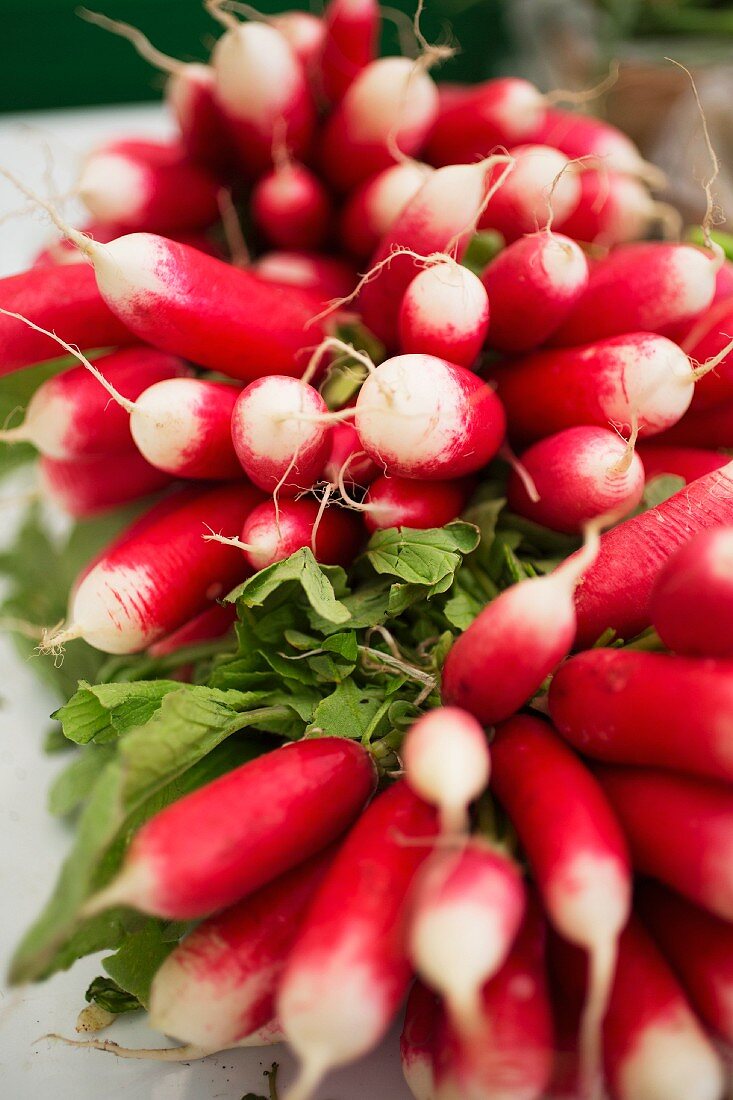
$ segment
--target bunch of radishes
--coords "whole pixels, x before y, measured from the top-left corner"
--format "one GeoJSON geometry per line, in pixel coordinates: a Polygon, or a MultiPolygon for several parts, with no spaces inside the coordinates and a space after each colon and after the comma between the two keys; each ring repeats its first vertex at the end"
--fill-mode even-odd
{"type": "Polygon", "coordinates": [[[487,466],[499,453],[511,463],[507,501],[520,520],[585,539],[581,548],[549,574],[524,580],[496,596],[452,645],[442,669],[442,703],[415,721],[399,751],[404,775],[380,775],[367,747],[344,739],[312,738],[274,750],[174,803],[137,830],[118,877],[87,902],[85,916],[122,904],[168,920],[201,921],[164,962],[152,983],[151,1023],[185,1045],[167,1057],[191,1057],[247,1042],[287,1040],[303,1061],[292,1099],[307,1097],[328,1069],[361,1056],[383,1038],[414,978],[401,1045],[405,1075],[417,1100],[527,1100],[597,1096],[605,1084],[615,1100],[719,1100],[725,1073],[714,1043],[733,1043],[733,670],[733,529],[733,467],[713,447],[733,447],[733,360],[729,361],[733,274],[713,248],[643,239],[663,214],[646,185],[654,174],[625,135],[594,119],[558,109],[526,80],[498,79],[470,88],[433,83],[430,47],[417,58],[376,58],[380,13],[374,0],[331,0],[323,18],[298,12],[242,23],[216,0],[208,5],[224,27],[207,66],[163,57],[134,28],[86,15],[129,39],[169,77],[167,95],[181,131],[177,142],[114,141],[88,155],[78,186],[93,221],[82,233],[42,201],[65,239],[44,251],[30,271],[0,281],[0,374],[67,352],[80,361],[38,388],[22,421],[1,435],[37,446],[44,490],[75,518],[166,491],[79,576],[70,597],[69,623],[46,640],[52,650],[79,637],[107,654],[160,653],[231,630],[232,614],[216,602],[247,576],[309,546],[321,564],[351,566],[371,532],[388,527],[439,528],[462,513],[487,466]],[[497,231],[506,245],[478,275],[461,262],[476,232],[497,231]],[[662,473],[680,476],[687,488],[634,518],[648,480],[662,473]],[[652,643],[568,654],[614,638],[628,642],[653,625],[652,643]],[[633,871],[647,877],[632,900],[633,871]]]}

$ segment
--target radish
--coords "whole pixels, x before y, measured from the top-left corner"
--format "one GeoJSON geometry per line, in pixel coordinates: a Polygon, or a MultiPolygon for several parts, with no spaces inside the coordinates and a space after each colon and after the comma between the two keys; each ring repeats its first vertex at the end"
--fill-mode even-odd
{"type": "Polygon", "coordinates": [[[96,456],[79,459],[58,459],[42,456],[39,463],[41,492],[72,517],[81,519],[115,508],[123,504],[149,496],[170,484],[170,477],[150,464],[135,449],[128,452],[119,452],[111,456],[96,456]]]}
{"type": "Polygon", "coordinates": [[[349,296],[357,281],[356,271],[348,262],[338,257],[302,252],[272,251],[261,256],[252,264],[252,270],[260,279],[287,287],[299,287],[319,297],[322,304],[333,299],[349,296]]]}
{"type": "Polygon", "coordinates": [[[490,755],[486,737],[479,723],[469,714],[455,707],[439,707],[421,716],[410,728],[403,743],[401,754],[407,783],[417,795],[438,809],[442,833],[455,834],[467,831],[469,826],[469,806],[487,788],[490,772],[490,755]]]}
{"type": "Polygon", "coordinates": [[[694,390],[695,375],[685,354],[666,337],[646,332],[631,332],[626,335],[613,337],[577,347],[539,351],[492,369],[499,396],[506,409],[512,437],[523,442],[532,442],[568,428],[584,425],[609,426],[646,436],[658,433],[676,423],[689,407],[694,390]]]}
{"type": "Polygon", "coordinates": [[[376,59],[378,51],[378,43],[381,15],[379,5],[373,0],[330,0],[327,6],[324,19],[325,35],[320,63],[320,89],[330,103],[338,103],[360,72],[376,59]]]}
{"type": "Polygon", "coordinates": [[[691,656],[733,658],[733,578],[730,573],[733,562],[733,525],[700,532],[676,550],[660,571],[652,591],[650,609],[652,623],[666,647],[676,653],[691,656]]]}
{"type": "Polygon", "coordinates": [[[508,352],[525,352],[540,346],[567,316],[586,287],[588,279],[588,263],[581,249],[566,236],[550,232],[542,232],[516,240],[498,254],[485,270],[481,278],[488,294],[491,307],[491,323],[488,340],[489,347],[508,352]]]}
{"type": "MultiPolygon", "coordinates": [[[[417,529],[441,527],[458,517],[466,505],[475,487],[474,479],[467,478],[451,481],[426,481],[381,475],[372,481],[361,505],[349,500],[349,505],[363,513],[366,529],[372,532],[393,527],[407,527],[417,529]]],[[[353,463],[347,469],[350,477],[353,463]]]]}
{"type": "Polygon", "coordinates": [[[715,370],[701,378],[693,400],[693,414],[717,407],[733,399],[733,361],[730,354],[730,336],[726,335],[733,324],[733,298],[726,298],[713,304],[689,329],[682,339],[683,348],[694,361],[704,363],[726,350],[726,354],[719,361],[715,370]]]}
{"type": "Polygon", "coordinates": [[[267,501],[252,510],[245,521],[240,538],[228,538],[215,534],[203,537],[241,548],[247,561],[254,571],[258,571],[286,558],[303,547],[311,547],[318,562],[350,566],[364,540],[364,532],[361,524],[355,516],[338,507],[327,508],[310,499],[296,500],[285,500],[276,505],[274,501],[267,501]]]}
{"type": "Polygon", "coordinates": [[[613,978],[618,937],[629,916],[631,901],[631,872],[623,834],[597,782],[546,724],[530,716],[519,716],[501,725],[492,746],[492,785],[520,838],[552,924],[563,936],[589,953],[590,979],[581,1028],[581,1077],[585,1093],[593,1091],[600,1066],[600,1031],[613,978]]]}
{"type": "Polygon", "coordinates": [[[349,191],[402,157],[418,155],[438,109],[436,85],[420,63],[401,57],[387,57],[372,61],[359,72],[326,122],[321,134],[319,158],[322,172],[330,184],[342,192],[349,191]]]}
{"type": "Polygon", "coordinates": [[[670,215],[666,207],[654,201],[644,184],[632,177],[604,169],[595,170],[586,166],[580,177],[580,196],[576,208],[565,217],[554,220],[558,230],[577,241],[592,243],[609,248],[646,237],[656,221],[669,219],[670,215]]]}
{"type": "Polygon", "coordinates": [[[667,447],[720,448],[733,448],[733,399],[723,404],[699,411],[691,411],[680,421],[673,425],[658,438],[657,442],[667,447]]]}
{"type": "Polygon", "coordinates": [[[413,1097],[417,1100],[434,1100],[434,1040],[440,1017],[440,1007],[438,999],[427,987],[417,980],[413,985],[408,998],[404,1023],[400,1039],[400,1052],[403,1075],[413,1097]]]}
{"type": "Polygon", "coordinates": [[[585,522],[610,511],[621,515],[631,511],[640,503],[644,489],[644,467],[637,453],[628,454],[628,445],[615,433],[602,427],[579,426],[567,429],[537,442],[521,455],[524,478],[515,470],[510,475],[507,491],[509,506],[512,511],[550,529],[572,534],[581,533],[585,522]],[[526,483],[527,475],[536,490],[535,500],[530,497],[526,483]]]}
{"type": "Polygon", "coordinates": [[[377,776],[370,756],[360,745],[343,738],[322,737],[287,744],[238,767],[165,808],[150,819],[135,834],[118,875],[85,905],[86,916],[121,904],[168,919],[187,920],[206,916],[245,898],[325,848],[349,827],[373,793],[377,776]]]}
{"type": "Polygon", "coordinates": [[[84,576],[72,596],[69,625],[45,640],[51,650],[79,636],[102,652],[121,654],[137,653],[174,630],[205,609],[211,600],[233,588],[247,573],[239,551],[229,547],[203,541],[201,535],[207,525],[210,529],[239,529],[249,511],[259,502],[260,494],[242,482],[218,488],[180,493],[162,515],[156,514],[150,523],[139,525],[136,533],[113,545],[84,576]]]}
{"type": "Polygon", "coordinates": [[[164,379],[149,387],[133,403],[130,412],[130,431],[139,451],[153,466],[174,476],[190,479],[230,479],[241,475],[242,469],[232,443],[231,419],[240,391],[227,383],[187,378],[164,379]]]}
{"type": "Polygon", "coordinates": [[[389,473],[410,478],[441,480],[463,476],[482,468],[497,452],[504,438],[505,420],[502,406],[491,388],[466,368],[429,354],[406,354],[387,359],[368,375],[357,397],[355,426],[367,454],[389,473]]]}
{"type": "Polygon", "coordinates": [[[291,10],[270,17],[269,21],[287,41],[296,57],[302,66],[315,93],[318,94],[320,83],[320,60],[327,32],[325,20],[307,11],[291,10]]]}
{"type": "Polygon", "coordinates": [[[464,1035],[469,1036],[481,1027],[482,1009],[481,990],[505,962],[521,924],[525,907],[525,892],[521,872],[515,863],[483,841],[473,839],[457,852],[438,852],[423,865],[413,888],[408,935],[410,957],[421,978],[444,999],[451,1024],[464,1035]]]}
{"type": "Polygon", "coordinates": [[[357,188],[348,197],[340,215],[339,238],[348,252],[361,262],[368,258],[433,170],[425,165],[410,160],[391,166],[379,172],[357,188]]]}
{"type": "MultiPolygon", "coordinates": [[[[33,267],[55,265],[85,264],[85,257],[71,241],[58,237],[37,254],[33,262],[33,267]]],[[[166,234],[171,238],[220,259],[225,258],[225,254],[215,241],[211,239],[202,231],[166,234]]],[[[112,223],[89,222],[80,231],[99,244],[109,243],[124,234],[124,229],[112,223]]]]}
{"type": "Polygon", "coordinates": [[[391,349],[398,345],[398,314],[403,294],[424,261],[416,258],[446,252],[460,260],[470,240],[487,195],[500,186],[504,176],[499,177],[487,191],[487,181],[492,166],[503,163],[505,175],[511,167],[511,161],[504,156],[475,164],[450,166],[432,173],[395,220],[372,257],[372,268],[360,291],[359,304],[364,324],[391,349]]]}
{"type": "Polygon", "coordinates": [[[436,1083],[435,1100],[542,1100],[551,1074],[553,1041],[551,1013],[547,987],[544,957],[545,929],[538,905],[533,900],[527,911],[523,925],[503,967],[482,989],[480,1017],[474,1032],[462,1039],[445,1018],[439,1026],[435,1041],[436,1083]]]}
{"type": "Polygon", "coordinates": [[[328,409],[318,391],[305,382],[273,373],[252,383],[241,392],[234,406],[231,422],[231,429],[234,448],[241,464],[250,479],[263,490],[293,496],[303,489],[310,489],[321,477],[330,449],[328,409]]]}
{"type": "Polygon", "coordinates": [[[85,159],[78,183],[79,195],[93,218],[103,222],[112,222],[129,231],[165,232],[204,228],[219,219],[218,197],[220,185],[208,169],[189,162],[182,147],[176,143],[125,140],[109,143],[91,152],[85,159]]]}
{"type": "Polygon", "coordinates": [[[635,869],[658,879],[725,920],[733,920],[733,797],[729,785],[647,768],[605,766],[597,769],[596,773],[626,835],[635,869]]]}
{"type": "MultiPolygon", "coordinates": [[[[0,280],[0,302],[9,313],[22,313],[44,329],[48,328],[73,341],[82,348],[97,348],[136,343],[136,338],[122,321],[112,313],[98,291],[93,270],[81,265],[69,267],[50,267],[35,268],[0,280]]],[[[5,315],[0,315],[0,376],[59,355],[58,344],[44,332],[34,331],[5,315]]]]}
{"type": "Polygon", "coordinates": [[[411,280],[401,302],[398,322],[400,346],[404,353],[429,353],[465,367],[472,367],[483,346],[489,327],[489,298],[480,278],[448,257],[443,261],[428,265],[411,280]]]}
{"type": "Polygon", "coordinates": [[[733,1042],[733,928],[730,923],[713,916],[660,885],[647,881],[637,888],[636,907],[659,947],[678,976],[695,1010],[704,1022],[729,1044],[733,1042]]]}
{"type": "Polygon", "coordinates": [[[162,72],[168,74],[165,91],[167,103],[175,117],[181,133],[181,140],[187,155],[194,162],[203,164],[218,172],[231,169],[229,147],[232,139],[215,97],[213,71],[210,66],[199,63],[185,63],[169,56],[156,49],[145,35],[136,27],[84,9],[78,9],[78,14],[87,21],[130,41],[141,57],[162,72]]]}
{"type": "Polygon", "coordinates": [[[672,446],[659,443],[642,443],[637,448],[637,453],[642,461],[647,481],[662,475],[675,475],[689,482],[724,467],[731,457],[717,451],[680,446],[672,446]]]}
{"type": "Polygon", "coordinates": [[[539,125],[536,138],[560,150],[572,159],[585,158],[592,164],[598,160],[602,168],[611,172],[643,178],[657,185],[664,178],[660,170],[644,161],[632,140],[616,127],[595,117],[550,106],[545,113],[539,125]]]}
{"type": "Polygon", "coordinates": [[[204,1050],[215,1051],[231,1048],[272,1019],[277,983],[308,904],[324,876],[334,854],[331,848],[288,871],[230,908],[209,918],[195,928],[170,954],[156,973],[151,987],[149,1016],[151,1025],[169,1036],[204,1050]]]}
{"type": "Polygon", "coordinates": [[[693,318],[711,302],[715,287],[716,265],[708,252],[691,245],[660,242],[638,242],[617,247],[603,260],[592,267],[587,288],[568,317],[551,338],[554,345],[576,345],[637,331],[664,333],[667,327],[693,318]]]}
{"type": "Polygon", "coordinates": [[[286,1093],[286,1100],[307,1100],[328,1069],[350,1062],[372,1049],[381,1040],[407,991],[411,975],[404,942],[404,925],[407,909],[407,892],[422,862],[430,855],[436,829],[435,814],[399,781],[374,801],[348,835],[314,900],[286,964],[277,999],[277,1013],[289,1043],[302,1061],[297,1083],[286,1093]]]}
{"type": "Polygon", "coordinates": [[[667,334],[688,351],[689,345],[706,336],[724,314],[729,314],[733,296],[733,262],[725,260],[716,272],[715,289],[714,295],[710,306],[693,319],[672,327],[667,334]]]}
{"type": "MultiPolygon", "coordinates": [[[[379,477],[380,469],[366,454],[353,424],[347,421],[333,423],[330,434],[330,449],[328,458],[323,469],[323,477],[333,486],[338,487],[340,480],[352,485],[367,486],[379,477]]],[[[364,512],[367,529],[371,531],[375,529],[371,524],[368,512],[364,512]]],[[[389,523],[385,526],[391,526],[395,524],[389,523]]]]}
{"type": "Polygon", "coordinates": [[[515,78],[497,78],[459,89],[451,89],[451,95],[441,97],[440,106],[425,148],[425,156],[430,163],[440,167],[460,163],[470,163],[489,154],[497,147],[511,147],[536,138],[546,111],[544,98],[537,88],[526,80],[515,78]]]}
{"type": "Polygon", "coordinates": [[[316,249],[324,243],[329,232],[332,213],[330,200],[327,192],[317,177],[305,166],[287,160],[257,181],[251,195],[251,212],[255,225],[269,243],[278,248],[298,250],[316,249]]]}
{"type": "Polygon", "coordinates": [[[550,575],[527,579],[507,589],[485,607],[474,621],[454,642],[444,662],[442,673],[442,698],[444,703],[462,707],[473,715],[485,726],[507,718],[527,703],[570,650],[576,629],[573,593],[585,570],[590,567],[598,551],[599,538],[596,525],[588,524],[586,530],[586,546],[556,568],[550,575]]]}
{"type": "MultiPolygon", "coordinates": [[[[510,154],[514,161],[511,171],[503,184],[490,199],[479,220],[479,229],[493,229],[501,233],[508,243],[526,234],[548,227],[556,216],[559,222],[574,210],[580,199],[580,184],[575,166],[561,152],[543,145],[524,145],[511,148],[510,154]]],[[[498,177],[496,167],[492,174],[492,182],[498,177]]]]}
{"type": "MultiPolygon", "coordinates": [[[[75,460],[103,455],[108,456],[132,450],[128,412],[120,405],[110,401],[109,395],[83,365],[70,369],[44,382],[35,392],[27,408],[23,423],[0,433],[2,442],[30,442],[44,455],[52,459],[75,460]]],[[[146,388],[164,379],[185,376],[189,369],[177,358],[150,348],[141,347],[117,352],[97,358],[96,363],[109,383],[127,400],[134,402],[146,388]]]]}
{"type": "Polygon", "coordinates": [[[628,649],[596,648],[572,657],[557,670],[549,691],[549,712],[559,732],[581,753],[604,762],[665,768],[728,782],[733,781],[733,768],[727,731],[733,710],[733,665],[725,661],[702,661],[628,649]],[[695,708],[687,706],[694,697],[695,708]]]}
{"type": "Polygon", "coordinates": [[[733,463],[689,483],[685,488],[654,508],[619,525],[602,536],[600,551],[595,562],[586,572],[576,592],[577,631],[575,645],[579,649],[593,645],[604,632],[612,628],[620,638],[631,639],[650,625],[650,601],[653,585],[662,567],[677,547],[687,541],[699,530],[733,523],[733,463]]]}
{"type": "Polygon", "coordinates": [[[303,68],[288,41],[276,28],[263,22],[239,23],[230,15],[224,18],[228,29],[215,45],[212,55],[217,100],[225,116],[231,132],[241,170],[250,178],[256,178],[270,168],[273,158],[273,145],[280,141],[294,157],[301,158],[307,154],[311,144],[315,122],[315,109],[303,68]]]}
{"type": "Polygon", "coordinates": [[[147,653],[153,659],[164,657],[181,649],[198,643],[217,639],[229,633],[237,619],[236,606],[232,604],[214,604],[173,632],[148,647],[147,653]]]}

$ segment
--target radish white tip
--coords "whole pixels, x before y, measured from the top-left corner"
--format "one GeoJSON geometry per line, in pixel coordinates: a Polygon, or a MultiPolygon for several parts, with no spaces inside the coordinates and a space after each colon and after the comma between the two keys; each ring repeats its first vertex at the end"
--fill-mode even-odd
{"type": "Polygon", "coordinates": [[[72,624],[64,629],[55,629],[44,630],[39,648],[41,653],[59,654],[67,642],[78,639],[82,636],[82,627],[72,624]]]}
{"type": "Polygon", "coordinates": [[[183,1046],[167,1048],[128,1048],[120,1045],[112,1040],[102,1040],[98,1039],[82,1040],[72,1039],[56,1033],[48,1033],[35,1041],[48,1040],[79,1048],[92,1049],[112,1054],[119,1058],[168,1062],[185,1062],[206,1057],[216,1051],[187,1044],[183,1046]]]}
{"type": "Polygon", "coordinates": [[[469,828],[469,814],[466,806],[462,804],[444,804],[439,807],[440,831],[443,836],[458,836],[467,833],[469,828]]]}
{"type": "Polygon", "coordinates": [[[146,912],[145,903],[150,892],[150,877],[144,864],[132,861],[123,867],[116,877],[104,888],[91,896],[83,905],[80,912],[81,919],[86,919],[115,906],[130,906],[146,912]]]}
{"type": "Polygon", "coordinates": [[[324,1057],[312,1057],[302,1062],[298,1075],[294,1083],[286,1090],[283,1100],[309,1100],[323,1078],[329,1066],[329,1060],[324,1057]]]}
{"type": "Polygon", "coordinates": [[[30,433],[27,431],[25,423],[23,423],[14,428],[0,430],[0,442],[6,443],[27,442],[33,442],[30,433]]]}
{"type": "Polygon", "coordinates": [[[607,1009],[615,967],[617,948],[617,941],[615,936],[601,938],[589,951],[589,971],[588,992],[581,1019],[579,1043],[580,1053],[580,1095],[583,1100],[602,1100],[603,1092],[602,1069],[602,1025],[607,1009]]]}

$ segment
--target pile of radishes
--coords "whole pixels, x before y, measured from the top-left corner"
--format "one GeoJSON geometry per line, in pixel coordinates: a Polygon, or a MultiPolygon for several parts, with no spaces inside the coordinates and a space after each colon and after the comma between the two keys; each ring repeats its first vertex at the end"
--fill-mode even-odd
{"type": "Polygon", "coordinates": [[[508,508],[523,521],[584,541],[558,568],[503,590],[454,641],[442,666],[441,702],[416,720],[398,751],[402,774],[381,774],[367,746],[334,737],[309,738],[271,751],[167,807],[136,831],[119,876],[86,903],[85,917],[120,904],[172,921],[200,921],[156,972],[150,999],[151,1024],[183,1045],[165,1057],[191,1058],[241,1044],[287,1040],[302,1062],[289,1100],[305,1100],[330,1068],[355,1060],[381,1042],[409,992],[401,1049],[405,1076],[417,1100],[592,1100],[721,1100],[726,1085],[724,1050],[733,1040],[733,470],[721,448],[733,447],[733,270],[716,248],[645,238],[669,220],[647,186],[655,174],[625,135],[593,117],[560,109],[525,80],[502,78],[471,87],[434,83],[428,46],[418,58],[376,57],[381,14],[374,0],[330,0],[323,18],[295,11],[246,23],[212,0],[222,31],[207,65],[164,57],[134,29],[86,14],[126,38],[168,76],[167,99],[181,130],[176,142],[116,140],[88,154],[77,186],[92,221],[79,230],[39,198],[62,234],[27,272],[0,281],[0,374],[68,353],[79,361],[39,386],[20,424],[7,425],[1,439],[36,446],[43,493],[76,519],[161,494],[75,581],[67,622],[44,640],[52,652],[78,638],[108,654],[162,653],[231,631],[233,613],[216,602],[249,576],[309,546],[320,564],[352,566],[375,530],[443,527],[463,513],[493,459],[508,461],[508,508]],[[505,245],[478,275],[461,263],[473,238],[485,229],[500,234],[505,245]],[[640,508],[646,483],[662,474],[681,478],[684,487],[652,509],[640,508]]]}

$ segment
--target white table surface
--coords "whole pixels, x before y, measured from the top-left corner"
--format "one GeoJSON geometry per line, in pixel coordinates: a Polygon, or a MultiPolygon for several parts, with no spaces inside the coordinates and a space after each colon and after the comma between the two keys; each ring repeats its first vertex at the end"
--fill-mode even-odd
{"type": "MultiPolygon", "coordinates": [[[[107,1054],[72,1049],[37,1038],[51,1031],[74,1035],[74,1023],[88,982],[102,971],[96,956],[41,985],[11,991],[0,985],[0,1096],[5,1100],[101,1100],[238,1100],[248,1091],[267,1093],[263,1072],[274,1061],[281,1063],[281,1082],[289,1081],[294,1063],[282,1047],[228,1052],[188,1066],[118,1060],[107,1054]]],[[[46,899],[70,840],[68,830],[45,812],[45,799],[49,784],[66,761],[42,754],[41,745],[55,701],[37,682],[30,668],[18,659],[6,638],[0,638],[0,967],[4,970],[14,945],[46,899]]],[[[172,128],[160,108],[144,106],[10,116],[0,119],[0,163],[32,186],[63,195],[73,188],[79,155],[95,143],[116,135],[165,136],[172,128]]],[[[396,1030],[387,1043],[367,1060],[332,1075],[318,1093],[319,1100],[408,1100],[410,1095],[400,1075],[396,1030]]],[[[26,202],[7,181],[0,179],[0,277],[23,269],[36,250],[52,236],[46,216],[28,211],[26,202]],[[26,209],[20,216],[4,216],[26,209]]],[[[102,1034],[128,1046],[164,1045],[136,1013],[134,1018],[122,1019],[102,1034]]],[[[2,539],[8,536],[9,509],[3,509],[2,539]]],[[[63,207],[68,218],[80,216],[73,201],[63,207]]]]}

